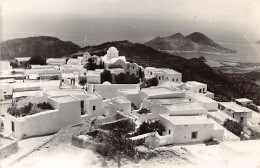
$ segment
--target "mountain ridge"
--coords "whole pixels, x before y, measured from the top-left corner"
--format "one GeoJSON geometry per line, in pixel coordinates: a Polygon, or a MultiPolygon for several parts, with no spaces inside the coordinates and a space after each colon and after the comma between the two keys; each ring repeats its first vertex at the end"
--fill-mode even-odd
{"type": "Polygon", "coordinates": [[[34,37],[21,38],[17,39],[9,40],[1,42],[1,59],[12,59],[16,57],[25,57],[40,56],[45,58],[54,57],[61,57],[72,54],[73,53],[80,49],[80,47],[72,42],[70,41],[63,41],[58,38],[54,37],[46,36],[36,36],[34,37]]]}
{"type": "Polygon", "coordinates": [[[145,45],[161,51],[165,51],[170,53],[175,52],[196,52],[223,53],[233,53],[237,51],[229,49],[221,46],[215,42],[205,35],[199,32],[194,32],[190,34],[186,36],[185,36],[180,33],[178,33],[165,37],[157,37],[151,40],[144,43],[145,45]]]}

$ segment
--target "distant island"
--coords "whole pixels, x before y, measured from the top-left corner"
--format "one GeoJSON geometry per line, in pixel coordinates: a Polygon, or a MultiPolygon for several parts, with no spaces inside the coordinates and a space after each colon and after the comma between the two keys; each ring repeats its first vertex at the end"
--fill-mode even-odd
{"type": "Polygon", "coordinates": [[[59,39],[54,37],[44,36],[35,36],[37,37],[32,37],[24,38],[9,40],[1,42],[1,59],[12,59],[16,57],[26,57],[39,56],[44,58],[57,57],[61,57],[72,54],[73,53],[79,50],[80,48],[79,46],[69,41],[63,41],[59,39]]]}
{"type": "Polygon", "coordinates": [[[223,54],[230,53],[234,53],[237,51],[231,49],[225,48],[221,46],[215,42],[205,35],[199,32],[194,32],[185,37],[185,36],[180,33],[177,33],[173,35],[166,37],[156,37],[156,38],[145,43],[144,44],[157,50],[171,52],[193,52],[212,53],[216,53],[223,54]]]}

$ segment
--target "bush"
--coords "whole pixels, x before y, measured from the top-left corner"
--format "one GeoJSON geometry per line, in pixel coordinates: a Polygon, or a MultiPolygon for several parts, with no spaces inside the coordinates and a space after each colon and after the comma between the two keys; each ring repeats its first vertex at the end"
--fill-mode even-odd
{"type": "Polygon", "coordinates": [[[40,56],[34,56],[30,58],[28,62],[30,65],[46,65],[46,60],[44,59],[40,56]]]}
{"type": "Polygon", "coordinates": [[[111,84],[112,80],[112,75],[110,71],[108,70],[104,70],[101,74],[101,83],[105,82],[106,81],[110,82],[111,84]]]}
{"type": "Polygon", "coordinates": [[[205,141],[203,142],[207,145],[205,146],[214,145],[218,145],[220,143],[218,141],[213,139],[214,138],[209,138],[211,139],[205,141]]]}
{"type": "Polygon", "coordinates": [[[117,75],[116,74],[115,79],[117,84],[136,84],[140,82],[138,77],[137,77],[133,74],[131,75],[123,73],[121,73],[117,75]]]}
{"type": "Polygon", "coordinates": [[[233,133],[238,136],[240,136],[243,129],[243,124],[240,122],[235,121],[228,119],[226,119],[223,124],[223,126],[233,133]]]}
{"type": "Polygon", "coordinates": [[[87,81],[86,77],[79,77],[79,83],[80,85],[84,85],[88,82],[87,81]]]}
{"type": "Polygon", "coordinates": [[[46,102],[35,104],[34,104],[30,102],[29,103],[20,108],[18,108],[16,107],[18,106],[14,105],[10,108],[8,109],[8,113],[13,116],[18,117],[23,117],[23,116],[35,114],[40,112],[44,110],[52,110],[53,108],[46,102]]]}
{"type": "Polygon", "coordinates": [[[151,113],[150,110],[146,109],[147,108],[143,108],[137,112],[140,114],[146,114],[151,113]]]}
{"type": "Polygon", "coordinates": [[[159,121],[155,121],[153,122],[143,122],[137,130],[137,135],[139,135],[152,132],[156,131],[161,135],[163,134],[161,133],[165,131],[165,129],[164,125],[162,125],[159,121]]]}
{"type": "Polygon", "coordinates": [[[158,79],[155,77],[148,79],[143,81],[141,85],[141,88],[147,88],[153,86],[157,86],[159,83],[158,79]]]}

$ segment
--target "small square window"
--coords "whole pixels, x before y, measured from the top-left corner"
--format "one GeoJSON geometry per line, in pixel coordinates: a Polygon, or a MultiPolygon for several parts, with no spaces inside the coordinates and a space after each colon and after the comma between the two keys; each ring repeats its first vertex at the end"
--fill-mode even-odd
{"type": "Polygon", "coordinates": [[[196,132],[192,132],[191,138],[193,139],[197,139],[198,133],[198,131],[194,131],[196,132]]]}
{"type": "Polygon", "coordinates": [[[93,111],[97,110],[96,109],[95,105],[94,107],[93,105],[93,111]]]}

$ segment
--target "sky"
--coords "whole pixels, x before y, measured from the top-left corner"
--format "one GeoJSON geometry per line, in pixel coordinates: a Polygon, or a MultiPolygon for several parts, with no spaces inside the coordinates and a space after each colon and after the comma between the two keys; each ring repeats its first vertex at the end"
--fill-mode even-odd
{"type": "Polygon", "coordinates": [[[1,26],[2,40],[42,35],[54,36],[67,41],[72,41],[80,46],[93,45],[99,44],[107,41],[126,40],[133,42],[143,43],[158,36],[169,36],[179,32],[186,36],[193,32],[200,32],[205,34],[216,41],[237,43],[254,42],[260,40],[260,0],[2,0],[1,9],[1,26]]]}

